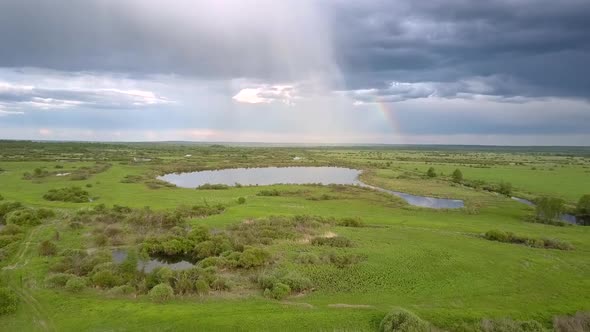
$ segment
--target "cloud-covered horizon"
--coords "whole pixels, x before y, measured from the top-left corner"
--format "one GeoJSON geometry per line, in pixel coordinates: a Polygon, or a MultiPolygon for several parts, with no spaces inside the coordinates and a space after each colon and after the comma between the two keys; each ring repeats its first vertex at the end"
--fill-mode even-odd
{"type": "Polygon", "coordinates": [[[175,140],[355,143],[409,143],[590,145],[590,20],[590,2],[583,0],[526,0],[477,2],[460,0],[430,2],[369,0],[365,1],[262,0],[255,3],[235,0],[220,1],[90,0],[84,2],[7,0],[0,3],[0,139],[175,140]]]}

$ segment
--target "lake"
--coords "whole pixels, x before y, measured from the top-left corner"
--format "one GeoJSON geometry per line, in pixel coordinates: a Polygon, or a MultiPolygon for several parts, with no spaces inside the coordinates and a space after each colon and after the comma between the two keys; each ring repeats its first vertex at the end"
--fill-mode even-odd
{"type": "Polygon", "coordinates": [[[351,185],[363,186],[400,197],[411,205],[422,207],[439,209],[444,208],[454,209],[464,207],[463,200],[445,199],[414,195],[385,189],[365,184],[360,181],[359,177],[362,171],[354,169],[339,167],[266,167],[262,168],[240,168],[202,171],[182,173],[172,173],[161,176],[157,178],[183,188],[196,188],[205,184],[221,184],[232,186],[237,184],[250,186],[284,184],[310,184],[314,183],[326,185],[330,184],[351,185]]]}

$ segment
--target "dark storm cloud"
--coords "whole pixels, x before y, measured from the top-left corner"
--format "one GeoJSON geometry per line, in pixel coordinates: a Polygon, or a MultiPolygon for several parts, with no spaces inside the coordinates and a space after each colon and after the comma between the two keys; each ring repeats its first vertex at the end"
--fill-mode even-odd
{"type": "Polygon", "coordinates": [[[224,1],[223,6],[245,13],[240,21],[234,17],[216,18],[213,1],[173,1],[169,2],[139,1],[57,1],[9,0],[0,2],[0,66],[9,67],[33,66],[68,71],[91,70],[144,74],[173,73],[209,78],[251,77],[272,80],[285,80],[294,71],[302,76],[325,70],[329,65],[312,41],[317,38],[319,44],[333,43],[333,52],[326,59],[335,58],[342,68],[346,84],[350,89],[383,87],[389,81],[414,82],[452,82],[475,76],[503,75],[518,83],[511,90],[497,86],[498,93],[508,96],[570,96],[588,98],[590,89],[590,0],[549,1],[545,0],[485,1],[452,0],[444,1],[361,1],[357,3],[335,0],[322,2],[319,9],[322,21],[331,27],[331,36],[314,35],[318,19],[309,20],[309,11],[298,9],[298,1],[278,8],[285,16],[292,31],[276,31],[272,16],[277,12],[264,9],[277,5],[265,1],[250,10],[246,2],[224,1]],[[287,73],[290,62],[277,53],[277,37],[301,46],[289,50],[301,50],[295,57],[307,60],[287,73]]]}
{"type": "Polygon", "coordinates": [[[367,8],[341,6],[340,17],[334,21],[339,22],[337,31],[338,49],[344,53],[340,59],[347,72],[358,74],[347,76],[349,85],[352,89],[389,79],[408,82],[433,81],[450,82],[473,76],[503,75],[511,78],[516,89],[502,91],[507,96],[571,96],[588,98],[590,94],[590,19],[590,1],[481,1],[377,2],[367,8]],[[359,81],[359,68],[363,72],[359,81]]]}
{"type": "Polygon", "coordinates": [[[245,77],[280,78],[286,69],[294,69],[302,74],[322,72],[330,65],[323,57],[323,44],[329,44],[314,29],[319,26],[308,7],[294,3],[291,7],[268,0],[257,2],[257,6],[248,2],[207,0],[199,1],[178,0],[174,1],[136,0],[119,1],[111,0],[64,1],[7,0],[0,2],[0,67],[38,67],[66,71],[98,71],[123,72],[136,75],[172,73],[203,78],[227,78],[245,77]],[[295,43],[303,46],[292,50],[292,57],[306,58],[306,67],[289,68],[282,54],[276,54],[287,45],[295,43]],[[317,38],[317,42],[306,42],[311,36],[317,38]],[[307,24],[296,25],[299,19],[307,24]]]}

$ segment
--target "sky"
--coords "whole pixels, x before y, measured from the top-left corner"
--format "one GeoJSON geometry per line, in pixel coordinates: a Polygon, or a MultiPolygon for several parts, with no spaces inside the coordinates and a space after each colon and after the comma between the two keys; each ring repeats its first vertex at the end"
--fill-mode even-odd
{"type": "Polygon", "coordinates": [[[0,4],[0,139],[120,141],[151,141],[174,140],[224,142],[545,145],[590,145],[590,0],[448,0],[444,1],[384,0],[159,0],[86,0],[82,1],[2,0],[0,4]]]}

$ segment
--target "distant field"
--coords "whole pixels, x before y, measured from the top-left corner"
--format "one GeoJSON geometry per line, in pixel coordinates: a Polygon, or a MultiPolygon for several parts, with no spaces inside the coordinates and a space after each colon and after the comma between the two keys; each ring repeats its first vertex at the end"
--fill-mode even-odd
{"type": "MultiPolygon", "coordinates": [[[[584,194],[590,194],[590,161],[585,155],[559,156],[555,152],[508,152],[440,151],[346,148],[269,148],[175,145],[132,145],[3,143],[0,153],[0,193],[6,201],[18,201],[29,207],[49,207],[58,213],[37,226],[25,227],[23,238],[2,248],[0,282],[15,289],[20,299],[17,313],[0,316],[0,331],[108,331],[113,330],[164,331],[217,330],[273,331],[306,330],[376,331],[383,316],[393,308],[406,308],[441,329],[474,331],[482,319],[536,320],[550,328],[553,316],[590,310],[590,227],[574,226],[562,227],[526,222],[534,210],[505,196],[452,183],[448,176],[458,167],[466,179],[512,183],[516,194],[559,196],[573,204],[584,194]],[[346,227],[336,223],[323,226],[333,234],[350,239],[352,246],[344,248],[314,246],[303,238],[279,239],[263,246],[274,259],[259,269],[217,268],[216,273],[238,282],[232,290],[210,292],[205,295],[179,294],[164,303],[155,303],[137,286],[132,295],[112,295],[107,287],[89,286],[76,293],[48,287],[45,280],[67,249],[110,250],[115,247],[140,248],[146,239],[132,225],[120,220],[84,222],[72,229],[72,219],[78,211],[103,204],[110,209],[114,204],[140,209],[147,206],[156,211],[169,211],[183,205],[215,205],[224,205],[224,212],[203,217],[188,217],[182,227],[190,230],[204,224],[217,233],[235,225],[274,215],[288,216],[305,215],[336,219],[359,218],[364,227],[346,227]],[[366,170],[363,180],[382,187],[417,194],[466,200],[466,209],[440,210],[412,207],[400,199],[380,193],[340,187],[283,185],[206,190],[171,188],[152,181],[161,172],[245,166],[285,166],[289,165],[336,165],[366,170]],[[280,300],[270,298],[251,280],[259,274],[284,269],[311,280],[314,289],[299,294],[295,292],[280,300]],[[486,240],[480,235],[495,229],[535,238],[555,238],[573,245],[574,250],[555,250],[486,240]],[[80,203],[49,201],[42,196],[50,190],[74,185],[87,191],[94,202],[80,203]],[[298,261],[302,253],[317,255],[346,254],[363,259],[344,267],[323,263],[305,264],[298,261]],[[97,235],[111,224],[121,228],[121,243],[97,245],[97,235]],[[55,256],[39,256],[38,247],[43,240],[52,240],[59,250],[55,256]],[[55,173],[77,172],[88,176],[78,181],[55,173]],[[423,177],[430,166],[442,174],[433,179],[423,177]],[[262,190],[277,190],[278,196],[259,195],[262,190]],[[37,178],[25,179],[23,173],[40,174],[37,178]],[[100,163],[110,164],[99,171],[100,163]]],[[[162,230],[168,236],[183,230],[162,230]]]]}

